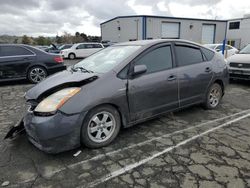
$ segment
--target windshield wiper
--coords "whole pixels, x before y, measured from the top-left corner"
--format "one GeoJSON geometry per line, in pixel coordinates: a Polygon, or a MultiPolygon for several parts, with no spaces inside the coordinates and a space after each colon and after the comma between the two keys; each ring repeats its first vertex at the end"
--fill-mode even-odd
{"type": "Polygon", "coordinates": [[[80,70],[83,72],[91,73],[95,73],[93,71],[85,69],[84,67],[77,67],[73,66],[72,65],[71,70],[75,72],[76,71],[79,69],[80,70]]]}

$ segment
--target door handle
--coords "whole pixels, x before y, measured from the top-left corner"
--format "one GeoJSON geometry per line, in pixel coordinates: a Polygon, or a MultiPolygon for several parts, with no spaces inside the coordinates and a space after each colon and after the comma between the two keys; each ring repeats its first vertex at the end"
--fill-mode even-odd
{"type": "Polygon", "coordinates": [[[205,72],[209,72],[208,73],[212,71],[213,70],[209,67],[206,67],[205,72]]]}
{"type": "Polygon", "coordinates": [[[170,81],[176,80],[176,76],[174,75],[170,75],[167,80],[170,81]]]}

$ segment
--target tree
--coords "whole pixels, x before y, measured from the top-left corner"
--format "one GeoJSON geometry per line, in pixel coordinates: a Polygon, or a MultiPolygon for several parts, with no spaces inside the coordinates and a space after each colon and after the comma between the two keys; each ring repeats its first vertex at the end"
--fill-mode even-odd
{"type": "Polygon", "coordinates": [[[26,35],[23,35],[22,39],[22,43],[25,44],[32,44],[31,38],[26,35]]]}
{"type": "Polygon", "coordinates": [[[46,38],[42,36],[39,36],[39,37],[35,39],[37,45],[47,45],[46,42],[46,38]]]}

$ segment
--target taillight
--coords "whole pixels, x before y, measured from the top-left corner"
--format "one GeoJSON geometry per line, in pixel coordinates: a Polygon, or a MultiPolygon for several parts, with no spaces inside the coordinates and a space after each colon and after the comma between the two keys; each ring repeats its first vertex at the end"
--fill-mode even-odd
{"type": "Polygon", "coordinates": [[[63,58],[60,56],[56,56],[58,57],[54,57],[54,61],[58,63],[63,63],[63,58]]]}

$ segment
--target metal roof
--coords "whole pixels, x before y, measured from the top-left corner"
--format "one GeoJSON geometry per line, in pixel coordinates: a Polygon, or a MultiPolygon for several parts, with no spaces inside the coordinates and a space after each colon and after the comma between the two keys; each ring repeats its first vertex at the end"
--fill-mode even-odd
{"type": "Polygon", "coordinates": [[[176,17],[162,16],[146,15],[131,15],[129,16],[118,16],[114,18],[113,18],[101,23],[100,25],[102,25],[111,21],[121,18],[127,18],[140,17],[155,18],[171,19],[175,19],[190,20],[205,21],[220,22],[226,22],[229,20],[222,20],[208,19],[192,18],[176,17]]]}

